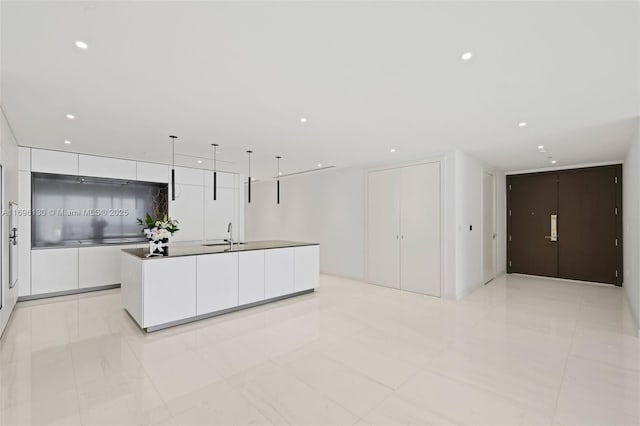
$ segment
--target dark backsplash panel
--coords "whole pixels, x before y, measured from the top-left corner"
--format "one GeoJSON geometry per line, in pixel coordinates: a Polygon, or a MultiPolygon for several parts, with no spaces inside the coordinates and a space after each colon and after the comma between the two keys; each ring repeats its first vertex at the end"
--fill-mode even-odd
{"type": "Polygon", "coordinates": [[[129,243],[144,239],[136,219],[141,218],[147,213],[167,213],[168,197],[168,184],[115,179],[39,173],[32,173],[32,247],[64,247],[103,244],[129,243]]]}

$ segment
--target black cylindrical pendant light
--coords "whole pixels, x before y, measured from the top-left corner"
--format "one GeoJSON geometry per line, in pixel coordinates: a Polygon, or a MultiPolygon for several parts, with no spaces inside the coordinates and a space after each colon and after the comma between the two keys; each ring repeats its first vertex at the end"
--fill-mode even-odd
{"type": "Polygon", "coordinates": [[[283,157],[279,156],[274,157],[277,159],[277,204],[280,204],[280,159],[283,157]]]}
{"type": "Polygon", "coordinates": [[[251,154],[254,152],[251,150],[247,150],[248,156],[248,162],[249,166],[248,171],[248,203],[251,203],[251,180],[252,182],[251,173],[251,154]]]}
{"type": "Polygon", "coordinates": [[[213,148],[213,200],[215,201],[217,198],[217,150],[218,144],[212,144],[213,148]]]}
{"type": "Polygon", "coordinates": [[[178,137],[173,135],[168,136],[172,139],[172,162],[171,179],[171,183],[172,201],[175,201],[176,197],[175,192],[175,142],[178,137]]]}

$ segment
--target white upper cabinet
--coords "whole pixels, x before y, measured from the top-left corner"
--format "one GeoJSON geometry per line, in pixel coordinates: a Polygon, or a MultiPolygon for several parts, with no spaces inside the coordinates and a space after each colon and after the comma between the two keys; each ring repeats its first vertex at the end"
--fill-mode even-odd
{"type": "Polygon", "coordinates": [[[171,241],[202,241],[203,237],[204,218],[203,193],[204,188],[200,186],[180,184],[176,184],[176,200],[169,200],[169,215],[174,219],[179,220],[179,231],[171,239],[171,241]]]}
{"type": "Polygon", "coordinates": [[[31,149],[26,147],[18,147],[18,169],[22,171],[31,171],[31,149]]]}
{"type": "Polygon", "coordinates": [[[204,184],[204,175],[202,169],[197,169],[182,167],[175,167],[175,178],[176,184],[194,185],[203,186],[204,184]]]}
{"type": "Polygon", "coordinates": [[[127,160],[87,155],[79,155],[78,166],[78,174],[81,176],[89,176],[121,179],[136,180],[136,162],[131,160],[127,160]]]}
{"type": "Polygon", "coordinates": [[[204,200],[204,230],[205,240],[227,239],[229,235],[227,230],[229,222],[233,224],[233,237],[234,241],[238,241],[239,220],[236,213],[237,197],[237,193],[234,189],[221,187],[217,189],[216,200],[213,200],[213,187],[205,187],[204,200]]]}
{"type": "Polygon", "coordinates": [[[78,154],[56,151],[36,149],[31,149],[31,171],[37,172],[72,175],[78,175],[78,154]]]}
{"type": "Polygon", "coordinates": [[[156,182],[165,183],[169,182],[169,166],[163,164],[159,164],[142,162],[136,162],[137,171],[136,176],[136,180],[140,181],[149,182],[156,182]]]}

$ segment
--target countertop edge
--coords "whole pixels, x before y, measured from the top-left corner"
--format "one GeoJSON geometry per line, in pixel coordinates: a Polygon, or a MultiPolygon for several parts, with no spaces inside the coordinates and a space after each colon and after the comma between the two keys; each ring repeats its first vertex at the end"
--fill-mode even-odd
{"type": "MultiPolygon", "coordinates": [[[[218,251],[206,251],[206,246],[203,245],[204,248],[202,252],[171,254],[167,256],[158,255],[149,257],[141,256],[141,251],[146,251],[146,249],[121,249],[121,252],[128,254],[142,261],[151,260],[171,259],[181,257],[201,256],[223,254],[237,253],[255,251],[302,247],[315,246],[319,246],[321,243],[310,242],[282,241],[282,244],[278,244],[274,241],[274,247],[252,247],[240,248],[230,251],[226,250],[218,251]]],[[[269,241],[257,241],[245,243],[246,244],[250,244],[254,243],[258,244],[263,243],[268,243],[269,241]]],[[[198,245],[194,245],[191,247],[199,247],[198,245]]],[[[186,244],[183,248],[189,247],[186,244]]],[[[217,246],[221,248],[225,246],[217,246]]],[[[172,250],[170,246],[168,250],[172,250]]]]}

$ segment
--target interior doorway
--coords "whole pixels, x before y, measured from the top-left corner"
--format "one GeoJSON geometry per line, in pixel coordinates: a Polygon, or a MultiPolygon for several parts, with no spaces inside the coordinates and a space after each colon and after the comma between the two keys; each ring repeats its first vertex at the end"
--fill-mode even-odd
{"type": "Polygon", "coordinates": [[[559,171],[507,176],[508,272],[622,285],[622,165],[612,165],[559,171]]]}
{"type": "Polygon", "coordinates": [[[496,277],[497,246],[496,219],[496,182],[495,173],[488,171],[483,171],[482,184],[482,235],[483,247],[482,251],[483,263],[483,283],[487,283],[496,277]]]}

